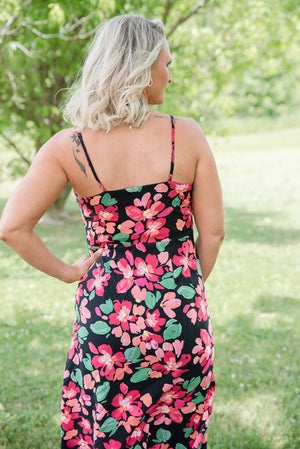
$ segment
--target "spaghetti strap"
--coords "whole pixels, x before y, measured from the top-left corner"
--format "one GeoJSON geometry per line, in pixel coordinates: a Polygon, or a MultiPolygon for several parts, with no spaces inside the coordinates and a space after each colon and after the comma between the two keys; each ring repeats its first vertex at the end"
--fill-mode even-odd
{"type": "Polygon", "coordinates": [[[88,154],[86,147],[83,140],[82,135],[79,131],[78,134],[77,132],[78,136],[83,149],[89,166],[97,182],[99,183],[103,190],[105,190],[104,187],[98,177],[95,170],[93,165],[88,154]]]}
{"type": "Polygon", "coordinates": [[[171,161],[169,179],[167,180],[171,181],[173,176],[174,169],[175,155],[175,120],[173,116],[171,115],[170,114],[171,124],[171,161]]]}

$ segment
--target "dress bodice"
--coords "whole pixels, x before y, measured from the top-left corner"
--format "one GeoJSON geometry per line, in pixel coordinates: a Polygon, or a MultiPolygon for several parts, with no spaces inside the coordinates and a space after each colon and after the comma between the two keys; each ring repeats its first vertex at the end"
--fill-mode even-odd
{"type": "Polygon", "coordinates": [[[126,246],[160,242],[183,238],[192,232],[193,223],[192,219],[191,196],[192,184],[185,184],[170,180],[166,182],[124,189],[103,192],[91,197],[81,198],[76,195],[80,208],[86,232],[89,249],[94,250],[105,245],[122,244],[126,246]]]}

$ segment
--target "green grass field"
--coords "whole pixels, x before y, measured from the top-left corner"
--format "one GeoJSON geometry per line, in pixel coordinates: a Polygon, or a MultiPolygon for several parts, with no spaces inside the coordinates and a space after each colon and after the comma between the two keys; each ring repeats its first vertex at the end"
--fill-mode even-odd
{"type": "MultiPolygon", "coordinates": [[[[215,337],[215,369],[217,386],[215,404],[209,430],[209,449],[300,449],[299,396],[299,357],[300,239],[300,175],[300,128],[294,128],[289,130],[211,139],[211,144],[218,164],[224,195],[227,234],[216,266],[206,285],[215,337]]],[[[59,449],[59,422],[60,394],[65,360],[71,338],[75,285],[65,285],[30,268],[1,242],[0,247],[0,352],[1,356],[0,373],[1,382],[0,399],[0,449],[59,449]]],[[[86,251],[84,234],[75,202],[71,197],[67,206],[72,218],[66,223],[39,225],[39,232],[53,251],[70,263],[86,251]]],[[[13,185],[8,180],[1,185],[1,209],[13,185]]]]}

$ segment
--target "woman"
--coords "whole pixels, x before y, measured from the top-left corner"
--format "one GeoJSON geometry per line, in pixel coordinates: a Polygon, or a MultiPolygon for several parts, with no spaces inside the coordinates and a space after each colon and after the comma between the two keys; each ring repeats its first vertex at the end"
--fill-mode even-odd
{"type": "Polygon", "coordinates": [[[224,234],[222,198],[215,162],[201,128],[191,119],[168,116],[152,110],[149,105],[163,103],[167,85],[172,81],[169,67],[171,55],[162,24],[132,14],[111,19],[99,30],[84,65],[81,78],[66,107],[65,114],[74,126],[53,136],[39,151],[27,175],[11,196],[4,210],[1,222],[0,237],[34,267],[65,282],[79,281],[76,296],[73,336],[67,360],[62,397],[62,448],[98,448],[173,449],[206,448],[206,432],[211,412],[214,392],[213,359],[213,338],[204,291],[204,282],[213,268],[224,234]],[[87,236],[89,253],[70,266],[54,256],[34,231],[35,225],[60,194],[68,181],[72,185],[80,207],[87,236]],[[192,210],[199,236],[194,244],[192,210]]]}

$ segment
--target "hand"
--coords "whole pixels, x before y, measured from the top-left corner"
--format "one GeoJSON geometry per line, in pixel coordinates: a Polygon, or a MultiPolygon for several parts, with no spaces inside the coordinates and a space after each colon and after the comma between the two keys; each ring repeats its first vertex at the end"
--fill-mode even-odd
{"type": "Polygon", "coordinates": [[[101,249],[99,249],[94,253],[90,256],[89,255],[85,255],[80,258],[72,265],[70,265],[71,270],[70,274],[65,280],[65,282],[70,283],[80,280],[93,264],[101,255],[103,251],[102,247],[101,249]]]}

